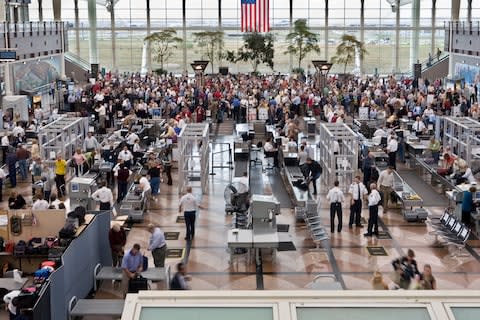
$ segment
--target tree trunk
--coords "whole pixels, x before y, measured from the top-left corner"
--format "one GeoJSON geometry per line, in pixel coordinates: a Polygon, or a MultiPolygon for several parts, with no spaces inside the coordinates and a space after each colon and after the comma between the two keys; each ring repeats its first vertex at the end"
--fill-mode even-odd
{"type": "Polygon", "coordinates": [[[162,56],[160,56],[160,64],[162,72],[163,72],[164,68],[164,57],[162,56]]]}

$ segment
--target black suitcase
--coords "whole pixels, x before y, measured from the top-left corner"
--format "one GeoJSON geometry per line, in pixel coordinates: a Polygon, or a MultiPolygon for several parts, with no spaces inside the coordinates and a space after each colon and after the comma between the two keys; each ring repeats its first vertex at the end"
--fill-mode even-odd
{"type": "Polygon", "coordinates": [[[129,280],[128,287],[128,293],[137,293],[141,290],[148,290],[148,280],[145,278],[141,276],[139,276],[135,278],[129,280]]]}
{"type": "Polygon", "coordinates": [[[60,266],[61,264],[61,258],[65,248],[61,247],[52,247],[54,248],[49,248],[48,253],[48,260],[51,261],[55,262],[57,266],[60,266]]]}

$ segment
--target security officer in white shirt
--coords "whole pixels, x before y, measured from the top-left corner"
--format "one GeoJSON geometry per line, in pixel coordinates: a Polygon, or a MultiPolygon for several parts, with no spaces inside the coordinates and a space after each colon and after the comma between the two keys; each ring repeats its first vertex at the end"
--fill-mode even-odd
{"type": "Polygon", "coordinates": [[[350,213],[349,224],[349,228],[352,228],[354,221],[357,227],[363,227],[360,221],[361,217],[362,205],[362,200],[364,196],[368,194],[368,192],[364,184],[360,181],[360,176],[356,176],[353,182],[349,188],[349,192],[351,195],[350,213]]]}
{"type": "Polygon", "coordinates": [[[387,145],[388,161],[388,165],[392,167],[396,170],[396,156],[398,148],[398,143],[397,138],[393,133],[390,140],[387,145]]]}
{"type": "Polygon", "coordinates": [[[369,216],[367,232],[363,236],[370,237],[374,234],[378,236],[378,207],[381,201],[381,197],[374,182],[370,186],[371,191],[368,197],[369,216]]]}
{"type": "Polygon", "coordinates": [[[192,193],[192,187],[188,186],[186,189],[186,194],[181,197],[179,203],[179,213],[183,208],[185,222],[186,226],[186,235],[185,240],[190,241],[188,240],[193,240],[195,233],[195,228],[196,212],[197,208],[203,209],[202,208],[195,197],[192,193]]]}
{"type": "Polygon", "coordinates": [[[342,228],[342,204],[344,201],[344,196],[343,192],[339,187],[339,181],[334,181],[334,188],[330,189],[326,197],[330,204],[330,216],[331,228],[331,232],[334,233],[335,229],[334,223],[335,215],[336,214],[338,218],[338,223],[337,232],[341,232],[342,228]]]}
{"type": "Polygon", "coordinates": [[[419,115],[418,117],[417,115],[416,120],[412,126],[412,130],[416,133],[417,136],[424,133],[426,131],[426,127],[422,120],[421,119],[419,115]]]}
{"type": "Polygon", "coordinates": [[[129,151],[127,146],[124,146],[123,150],[119,153],[117,158],[120,160],[123,160],[126,167],[129,168],[131,167],[133,158],[134,158],[132,153],[129,151]]]}
{"type": "Polygon", "coordinates": [[[101,188],[97,190],[91,195],[92,199],[93,199],[100,202],[100,211],[107,211],[112,209],[114,202],[112,191],[107,187],[107,183],[108,182],[104,181],[101,188]]]}

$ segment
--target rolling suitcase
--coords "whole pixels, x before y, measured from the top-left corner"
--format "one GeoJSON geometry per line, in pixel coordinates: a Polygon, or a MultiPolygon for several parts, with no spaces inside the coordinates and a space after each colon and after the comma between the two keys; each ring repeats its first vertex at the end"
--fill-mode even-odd
{"type": "Polygon", "coordinates": [[[148,290],[148,280],[145,278],[141,276],[139,276],[135,278],[129,280],[128,287],[128,293],[137,293],[141,290],[148,290]]]}

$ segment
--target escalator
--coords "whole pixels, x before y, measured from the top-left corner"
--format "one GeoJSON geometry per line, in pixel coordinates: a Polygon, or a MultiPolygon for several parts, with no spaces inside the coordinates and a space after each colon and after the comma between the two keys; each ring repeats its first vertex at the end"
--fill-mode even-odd
{"type": "Polygon", "coordinates": [[[448,76],[449,68],[449,54],[444,52],[440,56],[438,59],[436,57],[431,59],[426,60],[422,62],[422,70],[421,77],[430,81],[434,81],[436,79],[442,79],[448,76]]]}
{"type": "Polygon", "coordinates": [[[80,57],[70,52],[66,52],[64,56],[65,56],[65,72],[66,76],[71,78],[80,83],[84,83],[88,82],[89,75],[91,71],[91,67],[89,63],[80,57]]]}

